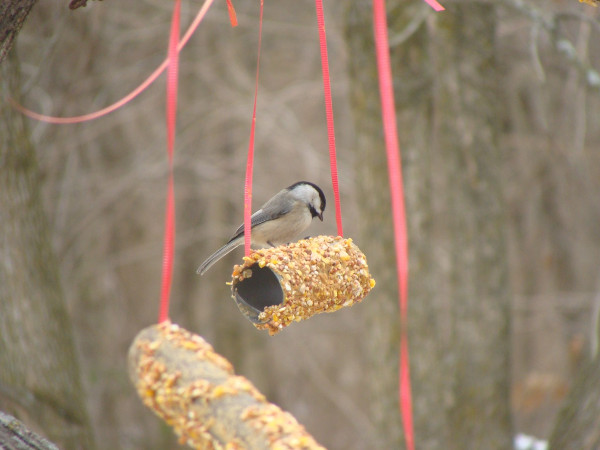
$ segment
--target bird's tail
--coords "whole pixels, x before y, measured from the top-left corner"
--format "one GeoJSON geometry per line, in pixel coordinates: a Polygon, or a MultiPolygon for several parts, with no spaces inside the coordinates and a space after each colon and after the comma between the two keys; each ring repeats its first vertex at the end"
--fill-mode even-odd
{"type": "Polygon", "coordinates": [[[206,259],[197,269],[196,273],[202,275],[214,264],[219,260],[229,253],[243,242],[243,235],[241,238],[239,237],[229,242],[220,248],[206,259]]]}

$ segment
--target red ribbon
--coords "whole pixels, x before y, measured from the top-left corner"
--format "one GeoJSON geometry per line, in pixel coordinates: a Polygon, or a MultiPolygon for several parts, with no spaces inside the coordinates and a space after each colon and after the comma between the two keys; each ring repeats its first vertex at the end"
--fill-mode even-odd
{"type": "Polygon", "coordinates": [[[226,0],[230,21],[232,27],[236,27],[238,25],[237,16],[233,5],[231,1],[232,0],[226,0]]]}
{"type": "Polygon", "coordinates": [[[424,0],[425,2],[437,12],[445,10],[445,8],[439,3],[435,0],[424,0]]]}
{"type": "Polygon", "coordinates": [[[246,170],[244,190],[244,235],[245,255],[248,256],[251,250],[251,222],[252,200],[252,186],[253,174],[254,152],[254,142],[256,118],[256,113],[258,89],[260,54],[262,38],[263,10],[264,8],[263,0],[260,0],[260,7],[259,30],[255,86],[255,90],[253,110],[249,142],[246,170]]]}
{"type": "Polygon", "coordinates": [[[328,138],[330,162],[330,168],[334,198],[337,229],[338,236],[343,236],[343,231],[340,199],[339,192],[338,172],[337,165],[335,135],[333,111],[331,93],[329,67],[325,26],[322,0],[315,0],[320,45],[322,68],[324,92],[328,138]]]}
{"type": "MultiPolygon", "coordinates": [[[[115,111],[135,98],[151,85],[162,73],[168,66],[169,61],[168,56],[141,84],[124,97],[112,104],[100,110],[83,115],[67,117],[59,117],[46,115],[35,112],[17,103],[14,99],[8,98],[13,107],[25,115],[33,119],[48,123],[59,124],[72,124],[79,123],[96,119],[115,111]]],[[[214,0],[205,0],[198,13],[177,45],[178,52],[180,52],[187,43],[207,13],[214,0]]]]}
{"type": "Polygon", "coordinates": [[[166,98],[167,151],[169,172],[166,205],[163,256],[161,298],[158,323],[168,320],[170,292],[172,281],[172,273],[174,254],[175,230],[175,213],[173,167],[173,158],[175,137],[178,81],[179,54],[178,50],[180,27],[180,12],[181,4],[180,0],[175,0],[170,33],[168,52],[167,87],[166,98]]]}
{"type": "Polygon", "coordinates": [[[383,124],[388,164],[388,172],[391,197],[399,295],[400,325],[399,399],[407,450],[414,450],[414,440],[408,346],[407,327],[407,318],[408,250],[403,185],[400,157],[400,151],[397,133],[394,95],[390,61],[385,0],[373,0],[373,15],[375,35],[375,41],[383,124]]]}

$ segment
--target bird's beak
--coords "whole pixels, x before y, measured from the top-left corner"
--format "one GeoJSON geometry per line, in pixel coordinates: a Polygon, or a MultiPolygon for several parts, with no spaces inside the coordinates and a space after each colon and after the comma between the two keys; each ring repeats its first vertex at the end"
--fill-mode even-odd
{"type": "Polygon", "coordinates": [[[317,215],[320,220],[323,221],[323,212],[321,212],[321,213],[317,215]]]}

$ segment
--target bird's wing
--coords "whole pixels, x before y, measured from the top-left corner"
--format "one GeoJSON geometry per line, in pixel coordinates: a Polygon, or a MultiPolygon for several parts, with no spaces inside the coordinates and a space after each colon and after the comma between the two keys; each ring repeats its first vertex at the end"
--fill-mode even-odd
{"type": "MultiPolygon", "coordinates": [[[[288,190],[284,189],[277,194],[268,201],[257,211],[251,216],[251,227],[255,227],[257,225],[277,218],[290,212],[294,205],[295,202],[292,198],[282,202],[280,197],[288,190]]],[[[244,234],[244,224],[241,224],[232,237],[229,242],[233,241],[244,234]]]]}

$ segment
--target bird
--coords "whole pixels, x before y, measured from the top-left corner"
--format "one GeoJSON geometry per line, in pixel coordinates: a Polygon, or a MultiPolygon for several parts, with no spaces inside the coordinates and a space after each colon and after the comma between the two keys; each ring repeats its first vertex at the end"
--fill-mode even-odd
{"type": "MultiPolygon", "coordinates": [[[[326,203],[326,199],[322,189],[312,182],[304,181],[299,181],[281,190],[270,199],[257,211],[251,217],[251,243],[253,247],[258,248],[273,247],[291,242],[311,224],[313,218],[318,217],[322,222],[326,203]]],[[[214,264],[237,247],[244,243],[244,223],[238,227],[229,241],[206,259],[198,268],[196,273],[202,275],[214,264]]]]}

